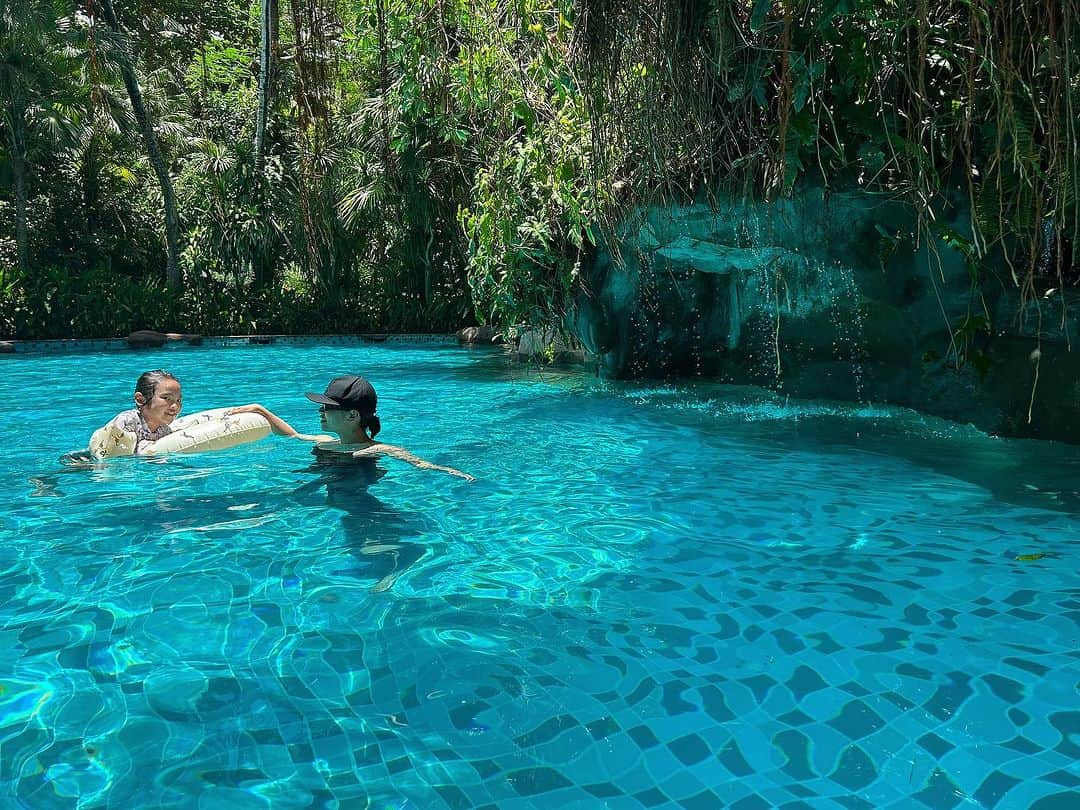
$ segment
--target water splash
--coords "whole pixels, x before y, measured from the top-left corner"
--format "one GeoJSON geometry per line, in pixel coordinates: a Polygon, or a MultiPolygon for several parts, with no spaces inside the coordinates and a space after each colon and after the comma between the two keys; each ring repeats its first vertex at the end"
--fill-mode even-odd
{"type": "MultiPolygon", "coordinates": [[[[751,216],[743,224],[740,235],[751,249],[757,249],[761,259],[750,281],[757,288],[758,301],[755,307],[762,317],[751,320],[748,332],[748,358],[759,379],[778,388],[782,375],[782,366],[779,341],[781,308],[780,297],[782,274],[778,262],[768,250],[760,216],[751,216]]],[[[785,309],[790,310],[790,304],[785,309]]]]}
{"type": "Polygon", "coordinates": [[[1053,219],[1050,215],[1043,219],[1041,230],[1040,253],[1036,270],[1036,275],[1046,275],[1050,269],[1055,239],[1055,232],[1053,219]]]}
{"type": "Polygon", "coordinates": [[[832,343],[834,359],[840,362],[849,362],[855,391],[855,401],[866,404],[864,363],[868,357],[865,335],[865,314],[861,295],[855,281],[853,268],[835,259],[829,267],[819,260],[814,263],[819,281],[827,291],[829,302],[826,312],[834,332],[832,343]]]}

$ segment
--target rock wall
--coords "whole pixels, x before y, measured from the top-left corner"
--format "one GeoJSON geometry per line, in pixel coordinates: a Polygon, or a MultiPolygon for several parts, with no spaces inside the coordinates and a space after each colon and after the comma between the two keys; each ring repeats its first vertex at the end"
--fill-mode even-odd
{"type": "MultiPolygon", "coordinates": [[[[616,377],[710,376],[729,382],[765,385],[798,397],[893,403],[976,425],[992,433],[1080,441],[1080,358],[1070,349],[1077,325],[1075,317],[1063,318],[1061,293],[1018,310],[1018,295],[1007,268],[983,276],[975,289],[961,253],[939,240],[917,240],[915,212],[901,202],[857,191],[834,193],[813,187],[796,196],[770,202],[734,199],[638,212],[624,227],[616,244],[601,246],[585,277],[590,293],[579,298],[571,329],[599,360],[602,373],[616,377]],[[980,327],[955,334],[968,317],[980,327]]],[[[938,222],[962,234],[970,231],[965,208],[938,212],[938,222]]]]}

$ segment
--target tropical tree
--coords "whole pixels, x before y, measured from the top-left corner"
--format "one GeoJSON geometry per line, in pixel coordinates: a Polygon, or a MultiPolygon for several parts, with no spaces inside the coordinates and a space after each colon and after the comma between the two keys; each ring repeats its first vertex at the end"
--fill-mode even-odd
{"type": "Polygon", "coordinates": [[[179,261],[179,217],[171,177],[146,107],[131,57],[127,49],[111,0],[101,0],[102,13],[107,24],[115,36],[113,44],[134,115],[141,130],[148,158],[160,184],[165,228],[165,240],[167,253],[166,282],[170,288],[179,289],[181,285],[181,277],[179,261]]]}
{"type": "Polygon", "coordinates": [[[30,153],[35,132],[50,138],[56,143],[70,142],[80,117],[76,101],[78,90],[72,87],[72,76],[75,65],[65,47],[65,14],[71,10],[63,4],[40,0],[10,0],[0,6],[0,130],[11,171],[15,212],[17,266],[22,273],[29,272],[31,260],[27,208],[30,153]]]}

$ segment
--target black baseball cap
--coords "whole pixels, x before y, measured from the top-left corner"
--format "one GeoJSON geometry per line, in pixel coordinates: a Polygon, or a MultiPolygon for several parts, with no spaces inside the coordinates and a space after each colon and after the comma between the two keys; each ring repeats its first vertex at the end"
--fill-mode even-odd
{"type": "Polygon", "coordinates": [[[377,396],[375,390],[365,378],[353,375],[338,376],[331,380],[323,394],[306,393],[306,397],[310,400],[317,403],[350,410],[355,410],[364,415],[371,415],[376,412],[377,402],[377,396]]]}

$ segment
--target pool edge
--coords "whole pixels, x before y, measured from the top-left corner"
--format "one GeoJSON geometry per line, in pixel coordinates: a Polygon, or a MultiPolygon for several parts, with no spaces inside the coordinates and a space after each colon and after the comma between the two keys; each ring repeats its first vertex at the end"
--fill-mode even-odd
{"type": "Polygon", "coordinates": [[[28,340],[10,340],[0,341],[0,356],[26,354],[66,354],[71,353],[128,350],[171,350],[198,347],[223,347],[277,345],[367,345],[384,343],[438,345],[460,345],[457,335],[450,333],[362,333],[349,335],[232,335],[199,337],[195,339],[169,340],[158,346],[134,346],[125,338],[90,339],[28,340]]]}

